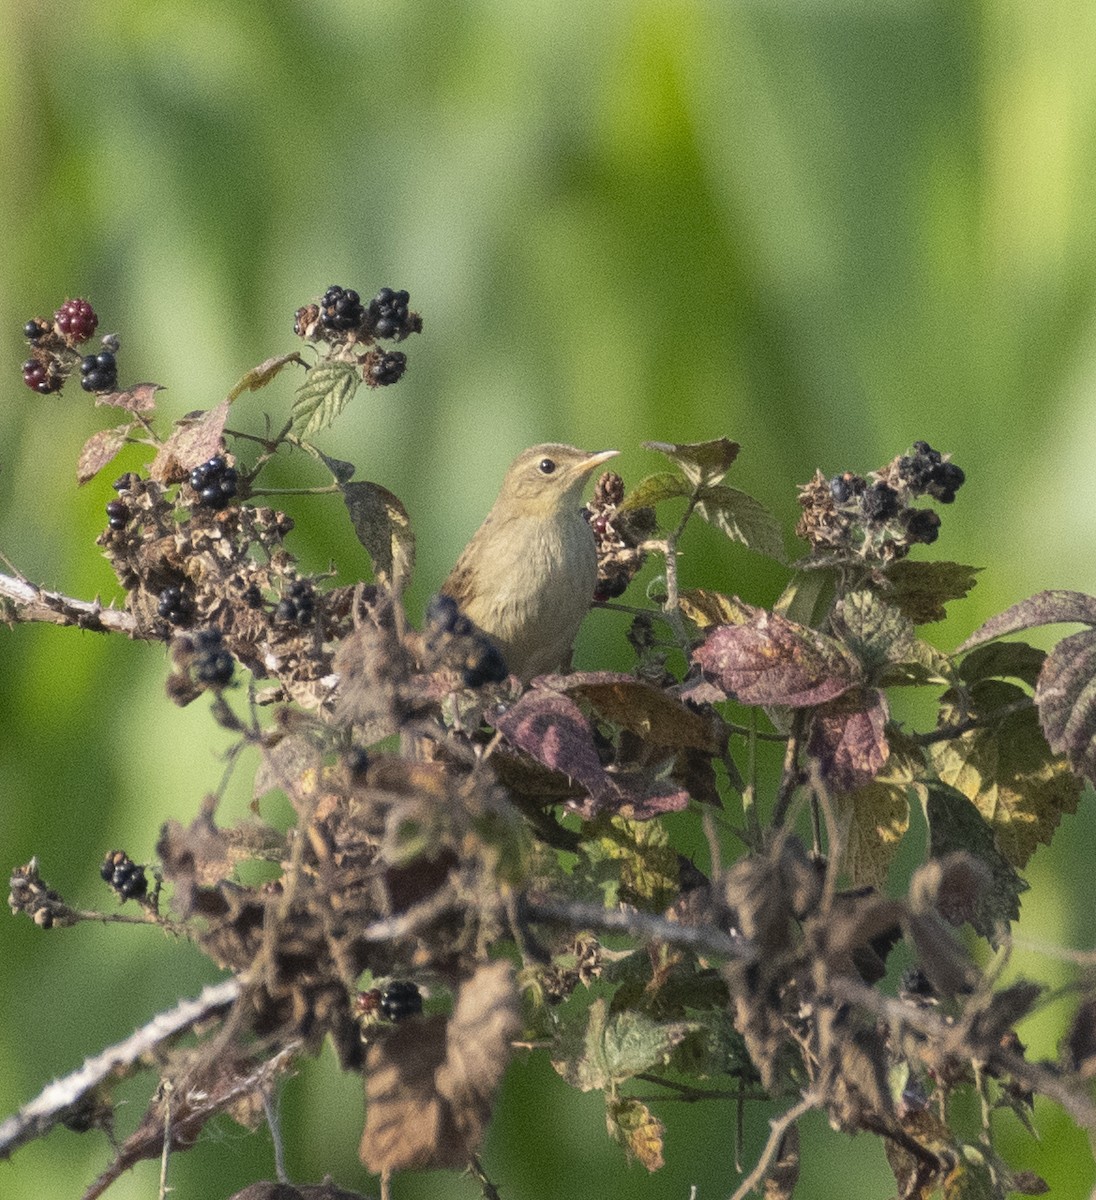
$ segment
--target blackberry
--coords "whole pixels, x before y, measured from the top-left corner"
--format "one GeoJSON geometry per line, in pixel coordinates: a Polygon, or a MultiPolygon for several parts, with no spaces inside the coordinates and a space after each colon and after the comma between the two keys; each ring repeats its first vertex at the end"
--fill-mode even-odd
{"type": "Polygon", "coordinates": [[[130,514],[128,506],[122,500],[111,500],[106,505],[106,512],[109,528],[116,531],[124,529],[129,519],[130,514]]]}
{"type": "Polygon", "coordinates": [[[24,327],[24,335],[29,342],[34,343],[38,342],[44,336],[49,333],[51,328],[50,323],[42,318],[34,318],[26,323],[24,327]]]}
{"type": "Polygon", "coordinates": [[[98,325],[98,317],[90,303],[82,299],[73,299],[65,302],[55,313],[54,322],[57,331],[71,343],[76,344],[86,342],[94,333],[98,325]]]}
{"type": "Polygon", "coordinates": [[[198,493],[199,503],[215,510],[224,509],[237,494],[238,473],[235,468],[228,465],[223,455],[217,455],[191,470],[189,479],[191,487],[198,493]]]}
{"type": "Polygon", "coordinates": [[[498,647],[481,633],[473,636],[471,645],[462,663],[462,680],[466,688],[477,688],[485,684],[505,682],[509,673],[504,657],[498,647]]]}
{"type": "Polygon", "coordinates": [[[367,331],[379,338],[393,338],[399,342],[421,326],[416,314],[411,314],[408,309],[409,293],[405,290],[396,291],[387,287],[381,289],[370,301],[365,315],[367,331]]]}
{"type": "Polygon", "coordinates": [[[418,986],[412,982],[396,980],[389,984],[380,995],[380,1010],[383,1016],[393,1021],[399,1021],[421,1013],[423,1009],[423,999],[418,986]]]}
{"type": "Polygon", "coordinates": [[[158,603],[158,613],[160,617],[174,625],[185,625],[190,623],[194,616],[194,605],[192,600],[180,585],[170,585],[159,592],[158,603]]]}
{"type": "Polygon", "coordinates": [[[835,504],[843,505],[855,497],[863,494],[867,486],[865,479],[846,471],[843,475],[833,477],[829,482],[830,491],[835,504]]]}
{"type": "Polygon", "coordinates": [[[965,481],[965,474],[961,468],[950,462],[942,462],[934,467],[925,492],[930,496],[942,503],[949,504],[953,502],[957,491],[965,481]]]}
{"type": "Polygon", "coordinates": [[[109,884],[122,900],[131,899],[141,899],[147,894],[148,884],[144,868],[134,863],[124,851],[116,850],[108,854],[101,865],[100,872],[102,879],[109,884]]]}
{"type": "Polygon", "coordinates": [[[60,390],[63,380],[51,363],[48,364],[37,359],[31,359],[24,362],[22,369],[24,384],[40,394],[48,394],[60,390]]]}
{"type": "Polygon", "coordinates": [[[398,351],[390,351],[378,355],[367,369],[367,382],[377,386],[385,386],[397,383],[406,370],[407,362],[406,355],[398,351]]]}
{"type": "Polygon", "coordinates": [[[140,483],[140,478],[138,474],[134,472],[126,472],[115,480],[111,486],[115,491],[120,493],[131,490],[140,483]]]}
{"type": "Polygon", "coordinates": [[[223,688],[231,682],[235,664],[232,654],[225,646],[221,632],[215,628],[199,630],[194,637],[195,656],[192,665],[194,678],[198,683],[215,688],[223,688]]]}
{"type": "Polygon", "coordinates": [[[359,294],[355,291],[333,285],[327,289],[320,301],[320,322],[325,330],[340,333],[356,329],[362,325],[365,315],[359,294]]]}
{"type": "Polygon", "coordinates": [[[455,599],[447,594],[438,593],[430,601],[426,609],[425,620],[430,632],[443,635],[447,634],[458,637],[470,635],[473,630],[472,622],[463,615],[455,599]]]}
{"type": "Polygon", "coordinates": [[[311,624],[315,616],[315,594],[311,581],[300,579],[295,581],[289,586],[286,596],[279,601],[274,610],[274,621],[281,623],[292,623],[304,625],[311,624]]]}
{"type": "Polygon", "coordinates": [[[112,352],[104,350],[95,355],[88,355],[80,360],[81,387],[89,392],[111,392],[117,387],[117,368],[116,357],[112,352]]]}
{"type": "Polygon", "coordinates": [[[907,536],[912,543],[931,544],[938,539],[941,520],[937,513],[929,509],[912,508],[903,513],[903,521],[907,536]]]}
{"type": "Polygon", "coordinates": [[[921,1001],[931,1001],[937,998],[936,991],[923,970],[919,967],[913,966],[903,971],[899,984],[899,996],[903,999],[913,999],[921,1001]]]}
{"type": "Polygon", "coordinates": [[[870,521],[886,521],[897,514],[899,507],[898,493],[886,483],[876,482],[860,496],[860,506],[863,516],[870,521]]]}
{"type": "Polygon", "coordinates": [[[369,753],[359,745],[355,744],[350,747],[346,755],[346,764],[348,772],[352,780],[357,781],[363,779],[370,763],[369,753]]]}

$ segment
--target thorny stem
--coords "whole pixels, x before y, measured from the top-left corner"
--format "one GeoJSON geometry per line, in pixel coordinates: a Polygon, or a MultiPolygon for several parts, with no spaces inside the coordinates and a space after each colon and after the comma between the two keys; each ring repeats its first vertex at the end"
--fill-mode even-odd
{"type": "Polygon", "coordinates": [[[820,1098],[810,1089],[803,1094],[799,1101],[778,1118],[770,1120],[771,1132],[763,1152],[753,1170],[746,1176],[729,1200],[743,1200],[760,1184],[778,1153],[785,1132],[802,1116],[820,1104],[820,1098]]]}

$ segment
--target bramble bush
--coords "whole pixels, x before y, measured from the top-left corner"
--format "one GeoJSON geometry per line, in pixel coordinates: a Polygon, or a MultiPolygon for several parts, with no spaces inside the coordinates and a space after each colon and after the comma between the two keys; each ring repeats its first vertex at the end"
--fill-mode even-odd
{"type": "MultiPolygon", "coordinates": [[[[1051,590],[1008,608],[947,655],[918,634],[975,584],[975,568],[925,557],[965,479],[951,458],[921,441],[876,471],[816,476],[800,488],[799,556],[788,562],[783,531],[762,505],[726,481],[740,448],[726,437],[694,445],[648,443],[664,467],[630,487],[606,471],[585,510],[600,554],[596,602],[630,613],[631,672],[576,671],[520,682],[501,669],[496,648],[442,596],[416,630],[401,605],[416,555],[410,520],[400,500],[315,444],[360,390],[396,384],[409,364],[399,345],[423,330],[406,292],[385,288],[369,301],[337,286],[295,314],[301,348],[256,366],[217,404],[162,429],[152,383],[118,389],[119,336],[84,354],[99,318],[82,298],[26,325],[25,384],[42,395],[79,384],[120,422],[91,436],[77,460],[83,485],[133,442],[148,447],[147,469],[118,477],[98,542],[126,594],[123,608],[58,595],[14,574],[0,580],[6,622],[45,621],[170,645],[166,696],[181,706],[206,698],[213,720],[258,755],[251,819],[219,824],[220,790],[163,828],[149,863],[134,845],[108,853],[101,874],[119,902],[111,913],[78,911],[47,883],[37,858],[11,872],[9,906],[45,930],[102,920],[158,924],[188,939],[229,974],[100,1053],[0,1125],[0,1158],[56,1126],[112,1131],[112,1082],[159,1062],[146,1113],[84,1196],[92,1200],[138,1160],[187,1150],[219,1111],[250,1127],[271,1121],[279,1176],[285,1176],[271,1098],[280,1077],[329,1038],[344,1069],[363,1075],[366,1108],[359,1156],[386,1192],[395,1171],[471,1167],[488,1198],[498,1194],[476,1157],[514,1044],[548,1059],[571,1087],[604,1093],[608,1135],[651,1172],[664,1163],[658,1102],[634,1093],[636,1080],[677,1097],[784,1102],[764,1149],[734,1194],[791,1197],[799,1174],[798,1118],[819,1108],[837,1131],[881,1137],[901,1198],[997,1197],[1045,1190],[1045,1183],[995,1151],[994,1112],[1007,1108],[1027,1124],[1037,1093],[1095,1132],[1096,992],[1079,972],[1074,1016],[1055,1063],[1029,1061],[1014,1026],[1053,997],[1038,981],[1001,982],[1029,860],[1096,776],[1096,598],[1051,590]],[[343,588],[298,570],[290,519],[271,505],[263,471],[278,454],[307,453],[373,561],[372,580],[343,588]],[[682,580],[678,545],[696,520],[786,566],[789,582],[771,611],[682,580]],[[258,433],[231,424],[247,396],[303,370],[290,411],[258,433]],[[904,895],[887,894],[888,873],[917,805],[924,811],[928,844],[904,895]],[[888,697],[900,687],[935,697],[936,726],[917,731],[892,720],[888,697]],[[710,853],[702,867],[679,852],[663,817],[684,811],[704,833],[710,853]],[[1012,636],[1056,622],[1083,626],[1046,653],[1012,636]],[[981,1126],[972,1140],[948,1120],[960,1092],[980,1099],[981,1126]],[[778,745],[784,765],[771,795],[758,783],[758,752],[778,745]],[[282,793],[297,817],[286,833],[263,819],[264,803],[282,793]],[[636,606],[620,600],[652,556],[660,571],[636,606]],[[241,883],[240,867],[264,863],[267,883],[241,883]],[[900,942],[911,964],[897,979],[887,960],[900,942]]],[[[331,1183],[293,1188],[285,1180],[250,1186],[237,1196],[349,1197],[331,1183]]]]}

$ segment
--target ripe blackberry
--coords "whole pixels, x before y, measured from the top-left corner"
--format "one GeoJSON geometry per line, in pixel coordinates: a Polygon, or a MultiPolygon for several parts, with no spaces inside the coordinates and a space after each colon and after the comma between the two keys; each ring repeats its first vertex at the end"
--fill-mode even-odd
{"type": "Polygon", "coordinates": [[[421,993],[417,985],[408,981],[393,981],[382,992],[380,1000],[380,1010],[382,1015],[393,1021],[399,1021],[421,1013],[423,1009],[423,1001],[421,993]]]}
{"type": "Polygon", "coordinates": [[[347,752],[345,761],[349,775],[354,782],[363,779],[370,763],[370,757],[367,751],[359,745],[355,744],[351,746],[347,752]]]}
{"type": "Polygon", "coordinates": [[[953,502],[957,491],[965,481],[965,474],[961,468],[950,462],[942,462],[934,467],[925,492],[930,496],[942,503],[949,504],[953,502]]]}
{"type": "Polygon", "coordinates": [[[320,321],[324,329],[333,332],[345,332],[356,329],[362,325],[365,315],[359,294],[352,290],[333,285],[327,289],[320,301],[320,321]]]}
{"type": "Polygon", "coordinates": [[[833,477],[829,482],[830,491],[835,504],[842,505],[854,498],[863,494],[867,486],[866,481],[863,477],[846,472],[842,475],[833,477]]]}
{"type": "Polygon", "coordinates": [[[223,688],[231,682],[235,663],[232,655],[224,644],[221,631],[215,628],[199,630],[194,636],[195,656],[192,665],[194,678],[198,683],[215,688],[223,688]]]}
{"type": "Polygon", "coordinates": [[[393,338],[399,342],[422,325],[415,314],[411,314],[408,309],[409,293],[405,290],[396,291],[387,287],[381,289],[370,301],[365,314],[365,328],[377,338],[393,338]]]}
{"type": "Polygon", "coordinates": [[[148,884],[144,868],[134,863],[124,851],[116,850],[108,854],[101,865],[100,872],[101,876],[123,900],[130,899],[141,899],[147,894],[148,884]]]}
{"type": "Polygon", "coordinates": [[[87,341],[94,333],[98,325],[98,317],[90,303],[82,299],[73,299],[65,302],[55,313],[54,322],[57,331],[72,344],[79,344],[87,341]]]}
{"type": "Polygon", "coordinates": [[[302,625],[310,624],[315,618],[315,593],[310,580],[298,579],[289,586],[286,596],[279,601],[274,610],[274,621],[281,623],[294,623],[302,625]]]}
{"type": "Polygon", "coordinates": [[[431,599],[426,609],[425,620],[430,633],[443,635],[447,634],[458,637],[469,635],[473,630],[472,622],[463,615],[455,599],[447,594],[439,593],[431,599]]]}
{"type": "Polygon", "coordinates": [[[886,521],[897,514],[899,506],[898,493],[886,483],[877,482],[860,495],[860,506],[863,516],[870,521],[886,521]]]}
{"type": "Polygon", "coordinates": [[[64,380],[54,368],[52,363],[43,362],[36,359],[31,359],[24,362],[22,369],[24,384],[40,394],[49,394],[59,390],[64,380]]]}
{"type": "Polygon", "coordinates": [[[129,519],[130,514],[128,506],[122,500],[111,500],[106,505],[106,512],[109,528],[116,531],[124,529],[129,519]]]}
{"type": "Polygon", "coordinates": [[[378,355],[367,368],[367,382],[377,386],[385,386],[397,383],[406,370],[407,360],[406,355],[398,351],[389,351],[378,355]]]}
{"type": "Polygon", "coordinates": [[[80,360],[81,387],[89,392],[111,392],[117,387],[117,365],[115,356],[112,352],[104,350],[95,355],[88,355],[80,360]]]}
{"type": "Polygon", "coordinates": [[[931,544],[938,539],[941,520],[937,513],[929,509],[914,508],[906,510],[902,517],[907,536],[912,543],[931,544]]]}
{"type": "Polygon", "coordinates": [[[237,492],[238,473],[235,468],[229,466],[223,456],[217,455],[193,469],[190,474],[190,485],[198,494],[199,503],[216,510],[225,508],[237,492]]]}
{"type": "Polygon", "coordinates": [[[462,681],[465,687],[477,688],[489,683],[505,682],[509,673],[502,653],[495,644],[482,634],[473,634],[470,646],[462,664],[462,681]]]}
{"type": "Polygon", "coordinates": [[[34,318],[26,323],[24,327],[24,335],[29,342],[35,343],[51,331],[51,326],[49,322],[42,318],[34,318]]]}
{"type": "Polygon", "coordinates": [[[158,613],[160,617],[174,625],[188,625],[194,618],[194,605],[192,600],[180,585],[169,585],[160,592],[158,599],[158,613]]]}

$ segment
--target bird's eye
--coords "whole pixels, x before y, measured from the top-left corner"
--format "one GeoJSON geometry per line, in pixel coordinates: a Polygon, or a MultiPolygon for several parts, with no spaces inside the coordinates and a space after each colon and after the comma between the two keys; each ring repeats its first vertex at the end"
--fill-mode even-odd
{"type": "Polygon", "coordinates": [[[544,475],[551,475],[556,469],[557,463],[552,459],[547,457],[540,460],[538,467],[539,471],[544,475]]]}

